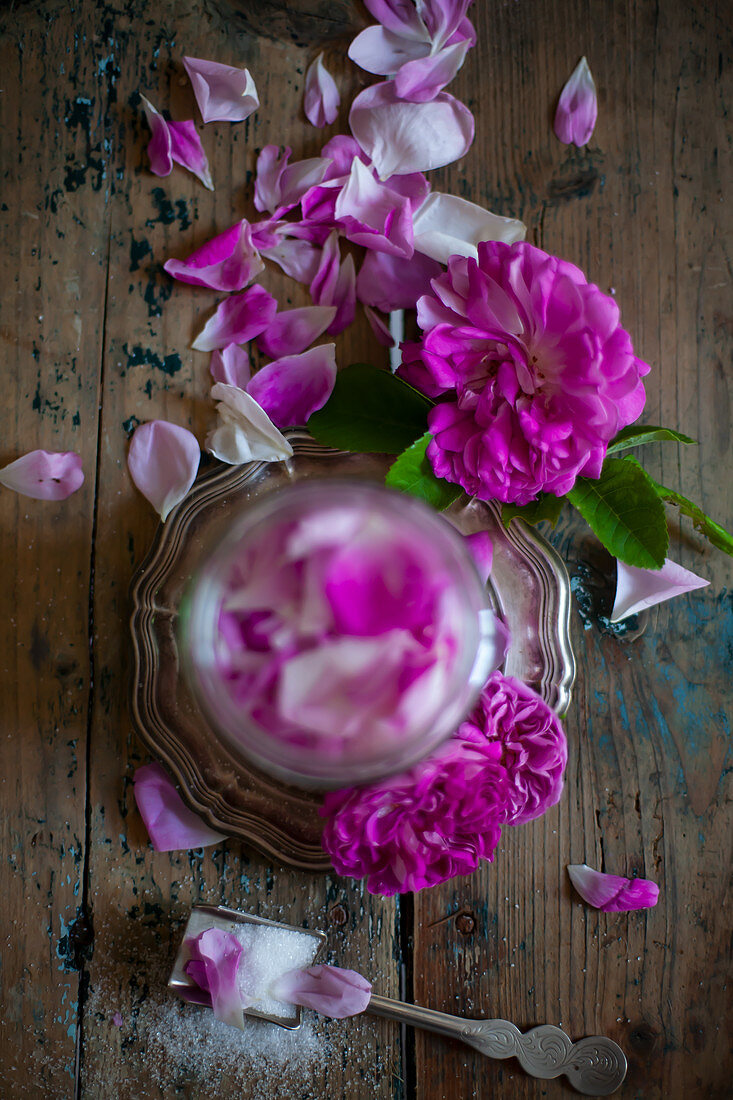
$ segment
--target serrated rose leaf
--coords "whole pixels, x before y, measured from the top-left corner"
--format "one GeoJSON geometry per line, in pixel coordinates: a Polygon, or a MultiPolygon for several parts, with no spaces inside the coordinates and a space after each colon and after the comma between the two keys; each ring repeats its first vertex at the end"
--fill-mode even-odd
{"type": "Polygon", "coordinates": [[[590,905],[605,912],[622,912],[654,907],[658,902],[659,887],[649,880],[638,878],[631,879],[594,870],[585,864],[581,865],[568,865],[567,870],[572,883],[578,894],[590,905]]]}
{"type": "Polygon", "coordinates": [[[244,219],[228,230],[207,242],[185,260],[169,259],[164,265],[164,270],[176,280],[225,292],[236,292],[245,288],[265,267],[252,241],[252,226],[244,219]]]}
{"type": "Polygon", "coordinates": [[[186,973],[202,990],[210,995],[214,1016],[226,1024],[244,1029],[243,1000],[239,984],[239,969],[243,946],[233,933],[212,927],[205,930],[196,937],[185,941],[191,956],[184,968],[186,973]]]}
{"type": "Polygon", "coordinates": [[[423,500],[438,511],[442,511],[455,501],[462,491],[459,486],[436,477],[425,453],[432,436],[426,432],[402,453],[388,470],[385,481],[387,486],[417,497],[423,500]]]}
{"type": "Polygon", "coordinates": [[[237,465],[252,461],[282,461],[292,456],[293,449],[254,398],[248,393],[236,387],[218,382],[212,387],[211,396],[217,403],[217,424],[206,440],[207,450],[220,460],[228,464],[237,465]]]}
{"type": "Polygon", "coordinates": [[[224,835],[212,829],[184,804],[173,782],[161,765],[155,762],[138,768],[134,776],[134,797],[154,848],[158,851],[184,850],[209,846],[227,840],[224,835]]]}
{"type": "Polygon", "coordinates": [[[441,274],[443,269],[439,263],[416,251],[409,260],[381,252],[367,251],[356,280],[356,294],[360,301],[385,313],[400,309],[415,309],[419,298],[429,292],[431,280],[441,274]]]}
{"type": "Polygon", "coordinates": [[[526,226],[518,220],[493,214],[477,205],[457,196],[432,192],[413,216],[414,248],[444,265],[453,254],[477,259],[479,242],[492,240],[511,244],[525,238],[526,226]]]}
{"type": "Polygon", "coordinates": [[[337,374],[335,355],[335,345],[331,343],[316,347],[297,355],[283,357],[265,366],[254,375],[247,386],[247,392],[267,414],[274,425],[283,428],[307,423],[311,415],[325,405],[333,390],[337,374]]]}
{"type": "Polygon", "coordinates": [[[200,461],[200,448],[195,436],[188,430],[163,420],[155,420],[137,426],[130,442],[127,461],[130,474],[135,485],[154,507],[164,523],[173,507],[186,497],[195,479],[200,461]]]}
{"type": "Polygon", "coordinates": [[[643,610],[679,595],[707,586],[710,582],[687,570],[670,559],[666,559],[661,570],[639,569],[617,560],[617,579],[615,601],[610,618],[610,622],[618,622],[643,610]]]}
{"type": "Polygon", "coordinates": [[[340,96],[335,81],[326,68],[323,59],[322,51],[308,68],[306,73],[304,95],[304,113],[313,126],[320,128],[333,123],[338,113],[340,102],[340,96]]]}
{"type": "Polygon", "coordinates": [[[212,352],[210,362],[210,372],[214,381],[231,385],[244,390],[251,376],[251,366],[248,350],[236,344],[230,344],[221,349],[217,349],[212,352]]]}
{"type": "Polygon", "coordinates": [[[260,105],[254,81],[248,70],[237,68],[216,62],[184,56],[183,63],[191,82],[196,100],[204,123],[215,121],[240,122],[249,117],[260,105]]]}
{"type": "Polygon", "coordinates": [[[192,119],[178,122],[170,121],[168,125],[171,142],[171,156],[173,161],[183,166],[200,180],[206,188],[213,191],[214,187],[207,158],[192,119]]]}
{"type": "Polygon", "coordinates": [[[559,140],[565,144],[574,144],[579,147],[587,144],[591,137],[597,118],[597,99],[595,85],[586,58],[582,57],[576,68],[562,90],[557,107],[554,124],[554,131],[559,140]]]}
{"type": "Polygon", "coordinates": [[[266,329],[273,319],[277,310],[277,302],[266,290],[258,284],[239,294],[233,295],[221,302],[192,345],[193,350],[210,351],[225,347],[231,343],[243,344],[257,336],[266,329]]]}
{"type": "Polygon", "coordinates": [[[307,1007],[325,1016],[336,1019],[346,1018],[364,1012],[370,1002],[371,984],[362,976],[355,971],[324,964],[319,964],[311,967],[288,971],[277,979],[271,991],[275,998],[286,1002],[307,1007]]]}
{"type": "Polygon", "coordinates": [[[502,503],[501,510],[501,517],[504,527],[508,529],[512,519],[520,518],[529,524],[534,525],[542,521],[547,521],[554,527],[566,501],[566,497],[558,497],[552,494],[541,493],[537,499],[525,505],[518,505],[507,503],[502,503]]]}
{"type": "Polygon", "coordinates": [[[697,445],[697,441],[672,429],[656,426],[641,426],[632,424],[619,432],[610,443],[607,449],[608,454],[654,442],[663,441],[672,441],[689,445],[697,445]]]}
{"type": "Polygon", "coordinates": [[[0,485],[26,496],[36,499],[53,500],[63,500],[79,489],[84,480],[81,457],[74,452],[48,452],[44,450],[34,450],[24,455],[0,469],[0,485]]]}

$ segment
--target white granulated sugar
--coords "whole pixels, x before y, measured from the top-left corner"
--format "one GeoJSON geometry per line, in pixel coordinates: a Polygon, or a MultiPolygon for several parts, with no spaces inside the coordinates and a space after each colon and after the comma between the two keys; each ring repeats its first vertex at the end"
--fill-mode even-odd
{"type": "Polygon", "coordinates": [[[309,933],[257,924],[242,924],[237,926],[234,933],[244,948],[240,962],[239,973],[240,990],[249,1007],[269,1015],[284,1016],[292,1014],[292,1006],[276,999],[269,992],[270,988],[279,977],[288,971],[311,966],[319,949],[321,941],[309,933]]]}

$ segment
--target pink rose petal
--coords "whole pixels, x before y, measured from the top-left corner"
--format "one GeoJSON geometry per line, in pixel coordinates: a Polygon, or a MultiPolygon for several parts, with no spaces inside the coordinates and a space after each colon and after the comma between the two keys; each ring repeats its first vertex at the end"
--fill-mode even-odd
{"type": "Polygon", "coordinates": [[[210,366],[210,372],[215,382],[220,382],[244,389],[251,376],[251,368],[248,350],[236,344],[230,344],[223,348],[214,350],[211,355],[210,366]]]}
{"type": "Polygon", "coordinates": [[[335,81],[324,65],[322,51],[308,68],[305,79],[304,102],[304,113],[313,126],[320,128],[333,123],[338,113],[340,102],[340,96],[335,81]]]}
{"type": "Polygon", "coordinates": [[[171,152],[171,137],[168,124],[163,117],[144,95],[140,96],[143,108],[151,133],[151,138],[147,148],[147,152],[151,171],[158,176],[166,176],[170,174],[173,162],[171,152]]]}
{"type": "Polygon", "coordinates": [[[408,260],[381,252],[367,251],[356,281],[356,292],[359,300],[386,313],[401,309],[415,309],[419,298],[429,293],[431,280],[441,274],[443,269],[439,263],[418,251],[408,260]]]}
{"type": "Polygon", "coordinates": [[[266,290],[258,284],[241,293],[230,297],[221,302],[213,316],[208,320],[192,345],[193,350],[210,351],[235,343],[244,344],[265,330],[274,317],[277,309],[277,302],[266,290]]]}
{"type": "Polygon", "coordinates": [[[369,248],[405,258],[410,258],[414,250],[412,240],[413,235],[411,206],[408,199],[376,180],[369,169],[358,158],[354,158],[349,176],[336,198],[334,215],[347,239],[369,248]]]}
{"type": "Polygon", "coordinates": [[[260,105],[254,81],[247,69],[240,69],[216,62],[184,56],[183,62],[191,82],[199,109],[204,123],[215,121],[240,122],[249,117],[260,105]]]}
{"type": "Polygon", "coordinates": [[[179,122],[170,121],[168,125],[171,142],[171,156],[173,161],[183,166],[198,178],[206,188],[213,191],[214,187],[207,159],[193,121],[187,120],[179,122]]]}
{"type": "Polygon", "coordinates": [[[426,102],[432,100],[455,76],[463,64],[468,50],[472,44],[468,39],[463,39],[445,47],[436,53],[429,56],[409,61],[400,69],[395,78],[395,89],[401,98],[414,102],[426,102]]]}
{"type": "Polygon", "coordinates": [[[310,283],[315,277],[318,270],[321,258],[321,250],[306,240],[291,238],[281,238],[278,243],[262,250],[261,253],[265,258],[277,263],[288,276],[302,283],[310,283]]]}
{"type": "Polygon", "coordinates": [[[597,118],[597,99],[595,85],[586,58],[582,57],[576,68],[562,90],[557,107],[554,123],[554,131],[559,140],[565,144],[574,144],[579,147],[587,144],[591,137],[597,118]]]}
{"type": "Polygon", "coordinates": [[[353,257],[350,253],[340,265],[330,304],[335,305],[337,309],[336,316],[327,329],[328,334],[336,335],[345,330],[353,321],[355,316],[356,296],[355,286],[356,280],[354,261],[353,257]]]}
{"type": "Polygon", "coordinates": [[[232,385],[217,382],[211,389],[211,396],[217,403],[217,426],[207,435],[206,448],[219,460],[236,466],[251,461],[282,461],[293,455],[292,447],[275,426],[266,413],[249,393],[232,385]]]}
{"type": "Polygon", "coordinates": [[[446,92],[441,92],[429,103],[410,103],[399,99],[393,81],[371,85],[353,100],[349,118],[352,133],[371,160],[382,181],[392,175],[426,171],[452,163],[468,151],[474,137],[474,119],[468,108],[446,92]]]}
{"type": "Polygon", "coordinates": [[[117,1010],[112,1017],[112,1024],[116,1027],[120,1028],[124,1025],[124,1020],[121,1014],[117,1010]]]}
{"type": "Polygon", "coordinates": [[[421,16],[418,12],[418,8],[424,8],[425,0],[421,0],[421,4],[415,4],[415,0],[364,0],[365,6],[372,16],[387,29],[403,37],[415,39],[419,41],[429,41],[429,32],[421,16]]]}
{"type": "Polygon", "coordinates": [[[84,480],[81,458],[74,452],[48,452],[44,450],[34,450],[24,455],[0,469],[0,485],[26,496],[36,499],[55,500],[63,500],[79,489],[84,480]]]}
{"type": "Polygon", "coordinates": [[[654,907],[658,902],[659,887],[649,880],[641,878],[630,879],[597,871],[585,864],[580,865],[568,865],[567,870],[575,890],[589,905],[606,912],[620,912],[654,907]]]}
{"type": "Polygon", "coordinates": [[[184,804],[174,784],[162,766],[156,762],[137,768],[134,777],[134,797],[154,848],[158,851],[182,850],[209,846],[224,841],[226,837],[212,829],[184,804]]]}
{"type": "Polygon", "coordinates": [[[474,560],[482,582],[486,584],[491,571],[493,560],[493,543],[488,533],[480,531],[465,536],[465,541],[474,560]]]}
{"type": "Polygon", "coordinates": [[[615,601],[611,616],[611,622],[618,622],[645,609],[682,594],[707,586],[710,582],[692,573],[670,559],[666,559],[661,570],[650,570],[634,567],[617,560],[617,580],[615,601]]]}
{"type": "Polygon", "coordinates": [[[273,424],[280,428],[305,424],[312,413],[323,407],[333,391],[337,370],[335,358],[335,345],[331,343],[318,346],[300,354],[283,357],[265,366],[253,376],[247,386],[247,392],[268,415],[273,424]]]}
{"type": "Polygon", "coordinates": [[[416,251],[422,253],[443,264],[447,263],[451,255],[478,257],[478,244],[483,241],[495,240],[510,244],[525,238],[527,228],[521,221],[491,213],[479,206],[457,196],[432,192],[413,215],[414,245],[416,251]]]}
{"type": "Polygon", "coordinates": [[[332,305],[340,269],[340,253],[338,239],[338,232],[335,230],[330,233],[322,249],[318,268],[315,275],[310,284],[310,292],[314,302],[320,305],[332,305]]]}
{"type": "Polygon", "coordinates": [[[375,335],[380,344],[385,347],[390,348],[395,347],[395,339],[390,331],[389,326],[382,317],[373,309],[369,305],[364,305],[364,312],[375,335]]]}
{"type": "Polygon", "coordinates": [[[473,0],[420,0],[420,9],[422,17],[431,38],[434,50],[439,50],[443,48],[453,35],[458,34],[473,41],[475,36],[471,25],[465,17],[467,11],[473,0]]]}
{"type": "Polygon", "coordinates": [[[173,259],[166,261],[163,268],[168,274],[180,281],[221,291],[234,292],[244,289],[265,266],[252,242],[252,229],[247,220],[243,219],[228,230],[209,241],[193,253],[184,261],[173,259]]]}
{"type": "Polygon", "coordinates": [[[257,210],[280,214],[296,205],[307,191],[321,182],[329,168],[330,161],[326,158],[320,157],[297,161],[291,165],[288,163],[292,150],[286,146],[281,155],[279,147],[272,145],[266,145],[258,156],[254,196],[254,203],[257,210]]]}
{"type": "Polygon", "coordinates": [[[430,42],[426,31],[423,39],[411,38],[380,26],[369,26],[355,37],[348,49],[348,56],[353,62],[366,71],[376,75],[393,76],[407,63],[428,56],[430,52],[430,42]]]}
{"type": "Polygon", "coordinates": [[[364,1012],[369,1003],[372,985],[358,972],[325,964],[319,964],[311,967],[289,971],[279,977],[273,985],[272,995],[279,1000],[307,1007],[330,1018],[341,1019],[364,1012]]]}
{"type": "Polygon", "coordinates": [[[208,928],[193,939],[186,940],[186,945],[192,954],[184,969],[187,974],[206,992],[210,994],[212,1007],[216,1018],[227,1024],[243,1029],[244,1025],[242,996],[240,991],[238,976],[240,960],[243,952],[243,946],[234,934],[218,928],[208,928]]]}
{"type": "Polygon", "coordinates": [[[296,354],[305,350],[325,331],[335,318],[337,311],[336,306],[307,306],[278,313],[268,327],[257,339],[257,345],[264,354],[274,358],[296,354]]]}
{"type": "Polygon", "coordinates": [[[186,497],[195,479],[200,461],[200,447],[194,435],[186,429],[162,420],[155,420],[140,425],[135,431],[130,442],[128,453],[128,469],[135,485],[165,521],[173,507],[186,497]]]}

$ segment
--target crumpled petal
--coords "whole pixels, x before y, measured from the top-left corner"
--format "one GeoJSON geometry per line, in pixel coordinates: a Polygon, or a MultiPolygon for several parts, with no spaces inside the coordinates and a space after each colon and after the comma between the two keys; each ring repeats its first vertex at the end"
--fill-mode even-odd
{"type": "Polygon", "coordinates": [[[268,327],[257,339],[257,345],[263,353],[273,358],[297,354],[305,350],[325,331],[335,318],[337,311],[336,306],[307,306],[278,313],[268,327]]]}
{"type": "Polygon", "coordinates": [[[401,309],[415,309],[419,298],[430,292],[431,280],[442,273],[442,265],[417,250],[409,260],[375,251],[367,251],[356,281],[356,292],[359,300],[386,313],[401,309]]]}
{"type": "Polygon", "coordinates": [[[216,1018],[227,1024],[243,1029],[244,1025],[243,1006],[238,977],[240,961],[244,947],[233,933],[212,927],[200,933],[196,938],[187,940],[186,945],[192,954],[185,966],[185,971],[201,989],[210,994],[212,1007],[216,1018]]]}
{"type": "Polygon", "coordinates": [[[210,372],[215,382],[222,382],[244,390],[251,376],[251,366],[248,350],[236,344],[230,344],[223,348],[214,350],[211,355],[210,366],[210,372]]]}
{"type": "Polygon", "coordinates": [[[254,285],[242,293],[230,297],[221,302],[192,345],[193,350],[210,351],[235,343],[243,344],[263,332],[274,318],[277,308],[277,301],[262,286],[254,285]]]}
{"type": "Polygon", "coordinates": [[[478,244],[483,241],[494,240],[510,244],[525,238],[526,226],[519,220],[494,214],[479,206],[457,196],[433,192],[427,198],[413,216],[414,249],[443,264],[447,263],[452,254],[478,259],[478,244]]]}
{"type": "Polygon", "coordinates": [[[309,283],[314,279],[319,267],[321,256],[321,250],[308,241],[300,239],[282,237],[277,244],[261,250],[261,254],[270,260],[278,264],[287,275],[296,280],[303,283],[309,283]]]}
{"type": "Polygon", "coordinates": [[[173,161],[183,166],[198,178],[206,188],[213,191],[214,187],[207,158],[203,149],[199,135],[192,120],[186,120],[179,122],[171,121],[167,123],[171,141],[171,156],[173,161]]]}
{"type": "Polygon", "coordinates": [[[265,267],[252,241],[252,228],[247,220],[243,219],[226,231],[210,240],[184,260],[170,259],[164,265],[164,270],[179,281],[227,292],[235,292],[244,289],[265,267]]]}
{"type": "Polygon", "coordinates": [[[416,5],[415,0],[364,0],[364,5],[373,17],[387,29],[403,37],[415,39],[421,41],[429,41],[430,35],[425,23],[418,9],[424,9],[425,0],[416,5]]]}
{"type": "Polygon", "coordinates": [[[147,152],[151,171],[158,176],[167,176],[172,171],[171,138],[168,123],[146,97],[141,93],[140,97],[143,108],[151,133],[151,138],[147,148],[147,152]]]}
{"type": "Polygon", "coordinates": [[[319,964],[311,967],[289,971],[279,977],[271,988],[272,997],[285,1002],[304,1006],[331,1018],[341,1019],[364,1012],[369,1003],[372,985],[358,972],[325,964],[319,964]]]}
{"type": "Polygon", "coordinates": [[[414,250],[412,240],[413,234],[411,205],[408,199],[375,179],[372,173],[359,158],[354,158],[348,178],[339,192],[335,202],[334,213],[345,236],[353,242],[375,250],[406,258],[411,257],[414,250]]]}
{"type": "Polygon", "coordinates": [[[157,761],[137,768],[134,777],[134,797],[154,848],[158,851],[183,850],[209,846],[226,840],[225,836],[214,830],[184,804],[178,791],[164,768],[157,761]]]}
{"type": "Polygon", "coordinates": [[[369,86],[353,100],[349,118],[352,133],[371,160],[380,178],[384,180],[392,175],[426,171],[452,163],[468,151],[474,136],[474,122],[472,114],[465,105],[447,93],[441,92],[429,103],[407,103],[398,97],[393,80],[369,86]]]}
{"type": "Polygon", "coordinates": [[[348,56],[353,62],[366,71],[376,75],[393,76],[407,63],[428,56],[430,52],[430,41],[426,31],[424,39],[411,38],[381,26],[371,25],[361,32],[354,38],[348,49],[348,56]]]}
{"type": "Polygon", "coordinates": [[[338,232],[334,230],[324,244],[318,269],[310,285],[310,291],[314,302],[320,305],[334,305],[338,308],[336,315],[326,331],[332,335],[338,334],[354,321],[355,314],[356,292],[356,280],[354,262],[350,253],[341,264],[338,237],[338,232]]]}
{"type": "Polygon", "coordinates": [[[298,355],[285,356],[265,366],[254,375],[247,386],[247,392],[267,414],[274,425],[280,428],[305,424],[312,413],[323,407],[333,391],[337,370],[335,356],[335,345],[331,343],[318,346],[298,355]]]}
{"type": "Polygon", "coordinates": [[[224,383],[216,383],[211,390],[212,399],[219,402],[217,408],[218,424],[206,439],[206,449],[221,461],[234,465],[256,460],[263,461],[280,461],[293,456],[292,448],[254,398],[248,392],[224,383]]]}
{"type": "Polygon", "coordinates": [[[666,559],[661,570],[649,570],[631,566],[617,560],[617,580],[615,602],[610,618],[610,622],[618,622],[645,609],[672,598],[709,585],[709,581],[698,576],[669,559],[666,559]]]}
{"type": "Polygon", "coordinates": [[[259,100],[253,78],[247,69],[240,69],[216,62],[184,56],[183,63],[191,82],[196,100],[204,123],[215,121],[240,122],[249,117],[259,106],[259,100]]]}
{"type": "Polygon", "coordinates": [[[304,95],[304,113],[313,126],[320,128],[333,122],[337,116],[340,104],[340,96],[335,81],[326,68],[323,59],[324,55],[322,51],[308,68],[306,73],[304,95]]]}
{"type": "Polygon", "coordinates": [[[291,166],[288,162],[292,151],[290,147],[285,147],[281,154],[279,146],[266,145],[258,155],[254,196],[254,203],[257,210],[280,214],[296,205],[307,191],[321,182],[328,170],[330,163],[328,158],[319,157],[296,161],[291,166]]]}
{"type": "Polygon", "coordinates": [[[464,17],[473,0],[419,0],[419,10],[432,41],[434,51],[441,50],[454,35],[471,38],[472,43],[476,36],[470,22],[464,17]]]}
{"type": "Polygon", "coordinates": [[[26,496],[36,499],[55,500],[63,500],[79,489],[84,480],[81,457],[74,452],[48,452],[44,450],[34,450],[24,455],[0,469],[0,485],[26,496]]]}
{"type": "Polygon", "coordinates": [[[185,498],[195,480],[200,460],[200,448],[195,436],[188,430],[163,420],[154,420],[137,426],[130,442],[127,461],[130,474],[135,485],[160,515],[163,523],[175,505],[185,498]]]}
{"type": "Polygon", "coordinates": [[[338,233],[335,229],[329,235],[322,249],[318,268],[310,286],[311,297],[316,304],[331,306],[340,269],[340,252],[338,240],[338,233]]]}
{"type": "Polygon", "coordinates": [[[568,865],[567,870],[575,890],[589,905],[606,912],[620,912],[654,907],[658,902],[659,887],[649,880],[641,878],[630,879],[597,871],[585,864],[580,865],[568,865]]]}
{"type": "Polygon", "coordinates": [[[426,102],[432,100],[455,76],[463,64],[468,50],[473,43],[468,39],[463,39],[446,46],[438,52],[422,58],[411,60],[404,64],[395,77],[395,89],[401,98],[414,102],[426,102]]]}
{"type": "Polygon", "coordinates": [[[488,532],[480,531],[464,536],[468,548],[473,558],[482,581],[486,585],[491,571],[493,560],[493,544],[488,532]]]}
{"type": "Polygon", "coordinates": [[[574,144],[579,147],[587,144],[591,137],[597,118],[597,99],[595,85],[586,58],[583,56],[561,92],[554,121],[554,131],[559,140],[566,144],[574,144]]]}
{"type": "Polygon", "coordinates": [[[365,304],[364,312],[375,335],[380,344],[385,347],[390,348],[395,347],[395,340],[386,321],[371,307],[365,304]]]}

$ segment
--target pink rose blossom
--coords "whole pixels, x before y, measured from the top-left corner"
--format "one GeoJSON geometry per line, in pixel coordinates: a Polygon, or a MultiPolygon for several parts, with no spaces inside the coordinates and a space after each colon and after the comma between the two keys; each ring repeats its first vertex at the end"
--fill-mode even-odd
{"type": "Polygon", "coordinates": [[[426,452],[436,474],[462,486],[471,496],[525,504],[543,491],[561,496],[570,491],[579,475],[598,478],[609,441],[619,429],[639,418],[646,397],[641,379],[650,368],[635,356],[629,334],[620,325],[617,303],[587,281],[581,270],[526,243],[479,242],[478,259],[451,257],[447,272],[432,281],[432,292],[418,301],[418,321],[424,333],[419,363],[412,347],[407,376],[416,385],[423,371],[428,375],[423,391],[432,396],[444,395],[429,415],[428,425],[434,437],[426,452]]]}

